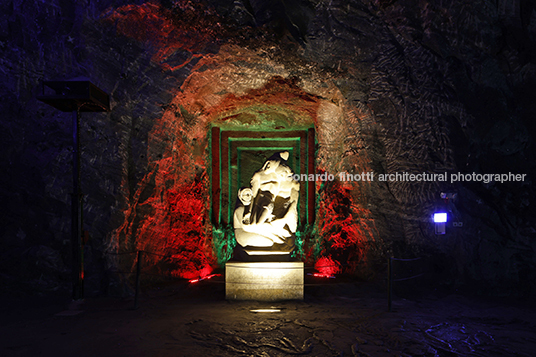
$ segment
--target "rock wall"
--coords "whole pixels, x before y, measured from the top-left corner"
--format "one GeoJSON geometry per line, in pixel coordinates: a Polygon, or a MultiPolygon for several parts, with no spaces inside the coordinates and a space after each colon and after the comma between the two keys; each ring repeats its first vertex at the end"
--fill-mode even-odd
{"type": "Polygon", "coordinates": [[[4,289],[45,292],[69,290],[71,160],[70,114],[61,113],[36,100],[41,80],[87,78],[112,96],[111,113],[82,113],[81,139],[85,226],[90,238],[84,249],[88,295],[121,288],[129,277],[115,272],[133,270],[134,254],[114,255],[142,250],[154,253],[143,258],[147,272],[185,278],[205,276],[230,256],[231,237],[226,232],[213,232],[209,216],[210,168],[209,127],[230,117],[238,127],[279,129],[278,116],[295,118],[296,124],[312,119],[317,133],[317,171],[328,174],[373,172],[377,175],[400,173],[527,173],[525,182],[492,183],[474,182],[341,181],[317,182],[317,224],[304,233],[305,244],[300,257],[309,264],[331,262],[338,270],[369,279],[383,276],[387,256],[426,258],[422,264],[428,279],[455,288],[466,286],[491,294],[534,294],[536,242],[534,188],[534,102],[536,34],[536,10],[529,1],[333,1],[281,1],[274,7],[262,1],[132,1],[44,2],[7,0],[1,7],[0,47],[4,53],[0,66],[4,79],[1,84],[2,179],[0,186],[3,248],[0,254],[0,274],[4,289]],[[436,236],[429,216],[439,208],[450,211],[446,235],[436,236]],[[450,199],[442,200],[439,194],[448,192],[450,199]],[[452,222],[463,222],[463,227],[454,227],[452,222]]]}

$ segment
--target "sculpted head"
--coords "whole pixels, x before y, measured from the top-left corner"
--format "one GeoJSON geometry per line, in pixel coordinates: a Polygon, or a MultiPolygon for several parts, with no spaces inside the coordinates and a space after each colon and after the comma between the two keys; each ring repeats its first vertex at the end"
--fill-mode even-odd
{"type": "Polygon", "coordinates": [[[289,157],[289,152],[281,152],[273,155],[264,163],[263,167],[252,176],[251,183],[251,188],[244,188],[238,191],[239,204],[234,212],[234,219],[235,237],[239,245],[243,247],[248,254],[260,255],[265,254],[289,254],[294,248],[295,235],[297,224],[297,202],[299,194],[299,183],[293,179],[293,172],[286,161],[289,157]]]}
{"type": "Polygon", "coordinates": [[[250,205],[253,199],[253,193],[251,189],[252,188],[244,188],[240,190],[239,191],[238,196],[243,205],[246,206],[250,205]]]}

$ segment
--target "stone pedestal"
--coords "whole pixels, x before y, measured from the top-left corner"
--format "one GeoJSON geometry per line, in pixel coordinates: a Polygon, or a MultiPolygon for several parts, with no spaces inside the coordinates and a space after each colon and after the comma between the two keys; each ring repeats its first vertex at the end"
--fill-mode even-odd
{"type": "Polygon", "coordinates": [[[226,285],[226,299],[231,300],[248,300],[267,301],[290,300],[303,300],[304,282],[304,266],[303,262],[228,262],[226,265],[225,277],[226,285]]]}

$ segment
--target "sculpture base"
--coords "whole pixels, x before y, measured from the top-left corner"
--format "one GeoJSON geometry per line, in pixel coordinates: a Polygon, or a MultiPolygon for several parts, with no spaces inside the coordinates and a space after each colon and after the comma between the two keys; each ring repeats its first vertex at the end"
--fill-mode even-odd
{"type": "Polygon", "coordinates": [[[251,250],[245,249],[246,253],[250,255],[288,255],[291,253],[289,252],[280,252],[268,250],[251,250]]]}
{"type": "Polygon", "coordinates": [[[303,262],[228,262],[226,265],[225,277],[226,285],[226,299],[231,300],[247,300],[268,301],[291,300],[303,300],[304,282],[304,266],[303,262]]]}

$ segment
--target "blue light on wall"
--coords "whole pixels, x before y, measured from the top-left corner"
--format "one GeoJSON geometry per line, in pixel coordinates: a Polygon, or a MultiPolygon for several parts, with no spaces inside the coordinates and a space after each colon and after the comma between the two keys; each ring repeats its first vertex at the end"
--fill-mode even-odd
{"type": "Polygon", "coordinates": [[[435,224],[435,234],[437,235],[441,235],[446,234],[447,213],[443,212],[435,212],[433,216],[433,220],[435,224]]]}
{"type": "Polygon", "coordinates": [[[439,213],[434,213],[433,219],[435,223],[446,223],[447,221],[447,213],[441,212],[439,213]]]}

